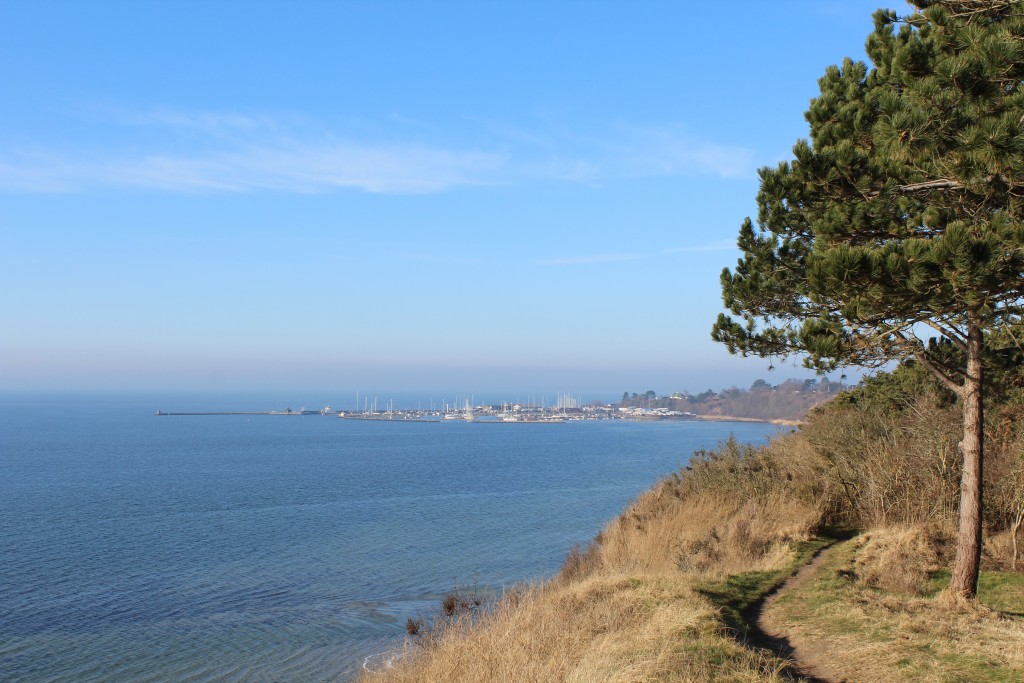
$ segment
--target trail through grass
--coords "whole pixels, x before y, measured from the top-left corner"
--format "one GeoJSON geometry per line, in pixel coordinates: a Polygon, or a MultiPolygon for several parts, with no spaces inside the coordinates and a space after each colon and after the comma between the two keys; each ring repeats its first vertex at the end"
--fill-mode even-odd
{"type": "Polygon", "coordinates": [[[1023,575],[994,572],[983,572],[979,604],[957,604],[940,591],[949,580],[941,571],[934,575],[924,596],[911,596],[869,586],[859,579],[857,557],[866,542],[863,536],[837,545],[809,580],[779,594],[766,609],[772,622],[784,630],[787,638],[808,661],[800,662],[810,670],[828,672],[828,678],[865,681],[931,681],[1024,682],[1024,585],[1023,575]]]}
{"type": "Polygon", "coordinates": [[[759,605],[770,593],[778,588],[801,566],[807,563],[822,550],[837,542],[838,538],[833,536],[822,536],[792,544],[794,558],[791,564],[780,570],[746,572],[730,576],[723,581],[707,581],[697,585],[697,590],[720,609],[724,623],[736,632],[741,638],[746,639],[749,634],[759,605]]]}

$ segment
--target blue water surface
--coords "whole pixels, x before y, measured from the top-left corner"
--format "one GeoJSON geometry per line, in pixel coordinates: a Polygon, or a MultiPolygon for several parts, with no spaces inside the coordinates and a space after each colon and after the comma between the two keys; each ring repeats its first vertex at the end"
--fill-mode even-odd
{"type": "MultiPolygon", "coordinates": [[[[733,432],[742,441],[760,442],[777,429],[769,425],[745,423],[600,421],[557,424],[503,424],[366,422],[316,416],[155,417],[155,399],[143,397],[6,397],[0,406],[0,681],[342,681],[370,655],[401,643],[406,618],[431,614],[440,596],[457,585],[501,586],[554,573],[572,545],[589,540],[636,495],[685,462],[694,449],[713,446],[733,432]]],[[[213,408],[252,408],[241,398],[219,401],[213,408]]]]}

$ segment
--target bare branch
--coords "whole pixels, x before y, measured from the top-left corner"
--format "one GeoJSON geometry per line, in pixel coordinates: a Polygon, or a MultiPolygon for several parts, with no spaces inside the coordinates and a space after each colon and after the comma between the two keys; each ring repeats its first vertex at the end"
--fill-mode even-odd
{"type": "MultiPolygon", "coordinates": [[[[905,194],[922,191],[933,190],[968,190],[969,188],[962,182],[958,180],[945,178],[931,180],[897,186],[895,191],[905,194]]],[[[1010,179],[1002,175],[993,175],[983,178],[987,182],[991,182],[997,180],[1012,188],[1017,186],[1010,179]]],[[[877,191],[868,194],[871,197],[878,197],[881,193],[877,191]]]]}
{"type": "Polygon", "coordinates": [[[899,186],[898,191],[905,193],[933,189],[964,189],[965,186],[959,181],[947,179],[934,180],[899,186]]]}

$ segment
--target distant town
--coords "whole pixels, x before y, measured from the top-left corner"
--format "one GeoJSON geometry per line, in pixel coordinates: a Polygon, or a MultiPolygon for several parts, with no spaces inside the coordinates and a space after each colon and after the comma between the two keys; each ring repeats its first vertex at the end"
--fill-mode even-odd
{"type": "Polygon", "coordinates": [[[156,411],[156,416],[243,415],[262,415],[285,416],[320,415],[352,420],[386,420],[432,422],[456,421],[505,424],[512,423],[560,423],[568,421],[621,419],[638,420],[751,420],[789,423],[801,420],[811,408],[828,400],[847,388],[845,383],[826,379],[788,380],[775,386],[762,379],[755,381],[749,389],[731,388],[716,392],[710,389],[695,395],[688,392],[675,392],[668,396],[659,396],[652,389],[641,394],[625,391],[619,403],[585,402],[579,397],[568,393],[558,393],[554,404],[526,402],[491,404],[476,404],[470,396],[458,396],[452,402],[426,408],[409,409],[395,408],[391,399],[381,405],[377,397],[363,397],[360,409],[338,410],[329,405],[313,410],[304,408],[263,411],[185,412],[156,411]]]}

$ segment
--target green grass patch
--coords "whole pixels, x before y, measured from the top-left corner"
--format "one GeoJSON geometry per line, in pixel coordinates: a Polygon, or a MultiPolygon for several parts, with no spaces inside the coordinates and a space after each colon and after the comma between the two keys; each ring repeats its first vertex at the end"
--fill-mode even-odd
{"type": "Polygon", "coordinates": [[[1024,683],[1024,673],[1015,643],[1018,616],[1024,606],[1024,575],[1001,572],[983,572],[979,587],[980,602],[1009,616],[1009,620],[992,619],[966,612],[948,612],[935,598],[949,584],[949,571],[934,572],[924,598],[908,596],[861,584],[856,578],[855,559],[861,547],[856,540],[836,545],[811,579],[788,592],[775,605],[776,617],[789,625],[789,633],[803,639],[804,647],[830,653],[833,674],[853,680],[890,680],[994,683],[1002,681],[1024,683]]]}
{"type": "Polygon", "coordinates": [[[1007,667],[992,659],[980,656],[968,656],[958,653],[939,653],[936,661],[941,665],[932,673],[941,676],[940,680],[961,683],[1021,683],[1024,679],[1024,672],[1007,667]]]}
{"type": "MultiPolygon", "coordinates": [[[[991,609],[1017,616],[1024,616],[1024,573],[982,571],[979,577],[978,597],[980,602],[991,609]]],[[[926,597],[934,597],[947,588],[950,581],[950,572],[947,568],[931,573],[929,582],[925,591],[926,597]]]]}
{"type": "Polygon", "coordinates": [[[748,630],[746,617],[756,604],[780,585],[800,567],[807,563],[821,550],[837,542],[842,534],[821,536],[791,544],[795,557],[790,566],[782,570],[771,572],[747,572],[730,576],[724,581],[709,581],[698,584],[695,589],[721,611],[722,618],[726,626],[745,636],[748,630]]]}

